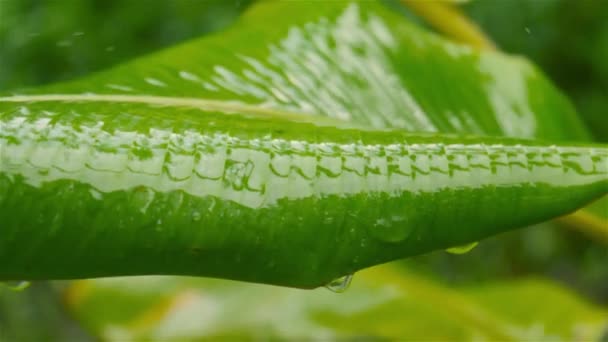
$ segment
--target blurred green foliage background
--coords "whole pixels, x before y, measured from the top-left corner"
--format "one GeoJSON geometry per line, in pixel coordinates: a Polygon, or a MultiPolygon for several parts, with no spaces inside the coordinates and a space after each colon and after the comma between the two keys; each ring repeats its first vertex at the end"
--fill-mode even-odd
{"type": "Polygon", "coordinates": [[[0,60],[3,66],[0,76],[0,90],[5,90],[65,80],[96,71],[164,47],[223,28],[231,23],[250,4],[251,0],[202,0],[177,0],[165,1],[71,0],[46,1],[42,0],[1,0],[0,5],[0,60]]]}
{"type": "MultiPolygon", "coordinates": [[[[37,0],[1,0],[0,5],[0,92],[17,92],[21,88],[70,79],[114,65],[179,42],[224,28],[251,4],[251,0],[182,0],[160,1],[76,0],[47,1],[37,0]]],[[[608,1],[596,0],[477,0],[464,3],[463,8],[505,52],[525,55],[539,65],[574,102],[578,110],[598,140],[608,142],[608,1]]],[[[484,240],[470,253],[457,257],[440,252],[403,261],[405,266],[455,284],[464,284],[531,274],[548,276],[578,291],[599,304],[608,304],[608,247],[550,222],[537,226],[484,240]]],[[[41,283],[33,285],[27,296],[16,298],[5,291],[0,292],[0,329],[28,329],[21,325],[26,317],[57,317],[57,321],[48,322],[47,334],[56,334],[52,328],[55,324],[67,324],[57,338],[84,338],[85,334],[62,320],[69,321],[65,313],[59,312],[47,284],[41,283]],[[40,312],[31,308],[48,308],[40,312]]],[[[31,332],[34,339],[52,337],[44,333],[31,332]]]]}
{"type": "Polygon", "coordinates": [[[465,6],[467,12],[499,46],[504,51],[525,55],[539,65],[560,88],[568,94],[598,140],[608,141],[608,62],[608,1],[598,0],[511,0],[507,1],[493,0],[469,1],[465,6]]]}

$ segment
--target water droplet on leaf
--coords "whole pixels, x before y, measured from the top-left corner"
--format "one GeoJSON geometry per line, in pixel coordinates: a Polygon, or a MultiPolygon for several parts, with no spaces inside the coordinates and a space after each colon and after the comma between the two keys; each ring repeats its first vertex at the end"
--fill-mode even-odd
{"type": "Polygon", "coordinates": [[[389,217],[376,220],[369,228],[369,232],[371,236],[381,241],[394,243],[402,241],[408,237],[412,231],[412,226],[407,221],[406,217],[402,216],[394,215],[389,217]]]}
{"type": "Polygon", "coordinates": [[[199,221],[201,219],[201,215],[200,212],[196,211],[195,210],[192,214],[192,220],[195,222],[199,221]]]}
{"type": "Polygon", "coordinates": [[[353,276],[353,274],[349,274],[349,275],[344,276],[333,280],[324,286],[328,289],[333,292],[337,293],[341,293],[345,292],[348,288],[352,280],[353,276]]]}
{"type": "Polygon", "coordinates": [[[93,199],[98,200],[102,200],[103,198],[103,194],[99,191],[95,189],[90,189],[89,192],[93,199]]]}
{"type": "Polygon", "coordinates": [[[446,249],[446,252],[453,254],[464,254],[469,252],[473,249],[478,245],[478,241],[459,246],[452,247],[446,249]]]}

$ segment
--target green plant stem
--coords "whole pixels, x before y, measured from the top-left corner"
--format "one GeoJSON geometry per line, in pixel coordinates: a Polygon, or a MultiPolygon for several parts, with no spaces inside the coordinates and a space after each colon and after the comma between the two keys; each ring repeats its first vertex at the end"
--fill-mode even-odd
{"type": "Polygon", "coordinates": [[[455,6],[445,1],[404,0],[401,1],[415,13],[421,17],[431,26],[438,31],[453,39],[479,49],[492,50],[496,49],[495,44],[490,40],[476,24],[472,22],[455,6]]]}
{"type": "Polygon", "coordinates": [[[591,214],[583,209],[572,214],[556,219],[559,224],[581,232],[590,238],[608,244],[608,221],[602,218],[592,214],[591,214]]]}

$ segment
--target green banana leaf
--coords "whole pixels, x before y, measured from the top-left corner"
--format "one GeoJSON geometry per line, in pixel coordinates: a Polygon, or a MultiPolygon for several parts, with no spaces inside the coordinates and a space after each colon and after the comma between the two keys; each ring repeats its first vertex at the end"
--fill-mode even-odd
{"type": "Polygon", "coordinates": [[[3,251],[15,261],[3,269],[4,278],[71,278],[152,273],[204,275],[311,288],[367,266],[464,243],[566,213],[607,192],[606,147],[582,147],[493,138],[462,138],[433,135],[405,135],[400,131],[379,131],[388,127],[416,131],[467,132],[548,139],[585,138],[586,133],[569,103],[529,63],[496,53],[480,53],[423,32],[376,3],[314,4],[263,3],[257,6],[229,31],[173,48],[82,80],[1,98],[3,119],[4,218],[13,225],[3,251]],[[89,238],[67,254],[65,249],[82,239],[81,225],[91,224],[89,238]],[[23,241],[39,235],[34,248],[15,248],[23,241]],[[283,11],[298,11],[296,20],[278,19],[283,11]],[[44,254],[54,254],[54,258],[33,263],[44,254]],[[271,26],[251,24],[268,22],[270,17],[277,18],[271,26]],[[192,225],[206,228],[202,236],[192,225]],[[309,125],[311,121],[338,128],[309,125]],[[39,233],[52,222],[49,232],[39,233]]]}
{"type": "Polygon", "coordinates": [[[300,287],[315,287],[365,267],[408,256],[476,241],[480,238],[565,214],[607,192],[606,147],[601,145],[551,144],[524,140],[408,134],[402,132],[466,132],[553,140],[584,139],[588,136],[568,101],[532,66],[521,59],[494,53],[481,53],[425,33],[377,3],[263,3],[256,6],[229,31],[194,41],[77,81],[35,89],[24,94],[0,98],[3,126],[3,219],[11,225],[2,253],[14,261],[2,269],[3,278],[57,279],[136,274],[178,274],[210,276],[300,287]],[[297,11],[296,19],[279,15],[286,11],[297,11]],[[81,226],[91,225],[84,241],[81,226]],[[37,236],[28,248],[16,247],[37,236]]]}

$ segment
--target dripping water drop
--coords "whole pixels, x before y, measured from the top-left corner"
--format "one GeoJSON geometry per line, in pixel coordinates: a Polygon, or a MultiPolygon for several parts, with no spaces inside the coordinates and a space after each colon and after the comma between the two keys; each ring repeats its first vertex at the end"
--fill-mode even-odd
{"type": "Polygon", "coordinates": [[[446,249],[446,252],[453,254],[464,254],[469,252],[473,249],[478,245],[477,241],[471,243],[459,246],[456,246],[449,248],[446,249]]]}
{"type": "Polygon", "coordinates": [[[352,282],[353,274],[348,274],[350,275],[343,276],[335,279],[325,285],[326,288],[333,292],[338,293],[342,293],[346,291],[352,282]]]}
{"type": "Polygon", "coordinates": [[[29,287],[31,283],[28,281],[8,281],[4,282],[0,282],[0,284],[5,285],[3,286],[13,291],[22,291],[29,287]]]}

